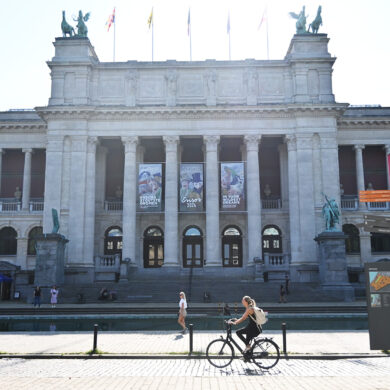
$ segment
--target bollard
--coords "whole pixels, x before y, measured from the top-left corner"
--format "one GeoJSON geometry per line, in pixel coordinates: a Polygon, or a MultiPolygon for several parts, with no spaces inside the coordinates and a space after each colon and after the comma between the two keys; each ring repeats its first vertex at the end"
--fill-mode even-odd
{"type": "Polygon", "coordinates": [[[191,355],[193,351],[193,324],[189,324],[189,355],[191,355]]]}
{"type": "Polygon", "coordinates": [[[286,337],[286,323],[282,323],[282,327],[283,341],[283,353],[286,354],[287,354],[286,337]]]}
{"type": "Polygon", "coordinates": [[[94,333],[93,348],[93,352],[94,354],[97,349],[97,339],[98,329],[98,325],[96,324],[94,324],[94,333]]]}

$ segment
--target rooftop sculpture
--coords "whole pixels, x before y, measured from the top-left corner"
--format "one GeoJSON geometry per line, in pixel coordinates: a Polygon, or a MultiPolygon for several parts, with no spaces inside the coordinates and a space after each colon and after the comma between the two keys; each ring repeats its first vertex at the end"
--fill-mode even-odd
{"type": "Polygon", "coordinates": [[[309,26],[307,30],[306,29],[306,19],[309,17],[305,15],[305,6],[303,6],[301,12],[297,14],[293,12],[289,12],[290,17],[297,19],[296,26],[296,34],[306,34],[310,33],[310,29],[311,29],[313,34],[317,34],[320,26],[322,25],[322,21],[321,14],[322,8],[320,5],[318,8],[316,17],[309,26]]]}
{"type": "Polygon", "coordinates": [[[73,20],[77,22],[76,29],[77,27],[77,34],[76,34],[74,29],[71,25],[67,23],[65,16],[65,11],[62,11],[62,19],[61,28],[63,35],[64,38],[68,35],[70,37],[74,36],[79,37],[87,37],[88,31],[88,29],[85,23],[89,20],[90,14],[89,12],[84,15],[83,14],[81,10],[80,10],[77,18],[73,18],[73,20]]]}

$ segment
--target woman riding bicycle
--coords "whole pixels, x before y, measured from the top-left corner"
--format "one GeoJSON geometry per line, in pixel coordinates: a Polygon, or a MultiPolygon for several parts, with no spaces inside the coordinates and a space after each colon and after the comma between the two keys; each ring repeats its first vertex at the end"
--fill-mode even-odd
{"type": "Polygon", "coordinates": [[[256,301],[248,296],[244,296],[242,299],[242,303],[246,310],[242,317],[238,319],[234,319],[230,320],[230,324],[237,325],[243,322],[249,317],[249,321],[246,327],[240,329],[236,331],[237,336],[245,343],[246,347],[244,353],[248,352],[250,349],[250,341],[261,333],[261,329],[255,321],[255,317],[254,308],[256,305],[256,301]]]}

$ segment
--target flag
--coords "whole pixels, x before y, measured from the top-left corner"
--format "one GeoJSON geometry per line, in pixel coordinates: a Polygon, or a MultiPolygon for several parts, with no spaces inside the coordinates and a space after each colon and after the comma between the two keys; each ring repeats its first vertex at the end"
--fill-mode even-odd
{"type": "Polygon", "coordinates": [[[152,24],[153,26],[153,7],[150,14],[150,15],[147,22],[149,27],[149,30],[152,24]]]}
{"type": "Polygon", "coordinates": [[[107,31],[109,31],[110,28],[113,23],[115,23],[115,8],[114,6],[113,12],[109,17],[106,23],[106,25],[108,25],[107,31]]]}
{"type": "Polygon", "coordinates": [[[188,13],[187,29],[188,37],[190,34],[191,24],[191,20],[190,9],[190,7],[188,13]]]}
{"type": "Polygon", "coordinates": [[[230,34],[230,12],[228,13],[227,28],[227,34],[230,34]]]}
{"type": "Polygon", "coordinates": [[[265,22],[267,19],[267,8],[266,6],[262,16],[261,20],[258,26],[258,30],[260,30],[261,27],[263,22],[265,22]]]}

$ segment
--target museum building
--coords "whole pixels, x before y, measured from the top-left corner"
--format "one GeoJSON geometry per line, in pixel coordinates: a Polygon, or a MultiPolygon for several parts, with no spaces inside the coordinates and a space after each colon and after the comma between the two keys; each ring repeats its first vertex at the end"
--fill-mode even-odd
{"type": "Polygon", "coordinates": [[[88,38],[55,38],[55,55],[48,63],[51,73],[51,95],[47,106],[28,110],[12,110],[0,113],[0,273],[10,279],[2,283],[2,298],[6,299],[16,287],[33,285],[36,256],[35,236],[53,231],[52,208],[58,211],[61,234],[69,240],[65,253],[65,285],[111,281],[127,282],[150,275],[182,275],[191,270],[199,277],[212,278],[225,277],[258,281],[284,279],[286,274],[296,283],[319,282],[319,254],[315,237],[324,230],[322,211],[326,196],[336,200],[341,212],[340,229],[347,234],[346,247],[349,282],[360,284],[364,263],[390,257],[390,235],[365,232],[355,225],[362,223],[365,214],[390,216],[389,202],[359,203],[358,192],[367,189],[389,189],[390,127],[390,107],[356,107],[336,102],[332,89],[332,72],[335,59],[328,51],[327,34],[302,34],[293,37],[284,59],[228,61],[100,62],[88,38]]]}

